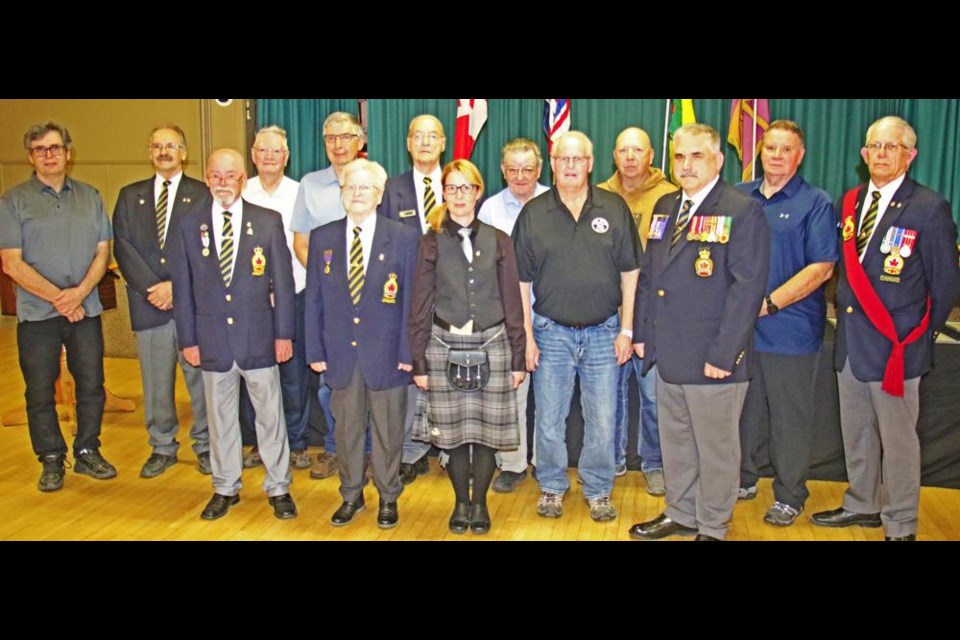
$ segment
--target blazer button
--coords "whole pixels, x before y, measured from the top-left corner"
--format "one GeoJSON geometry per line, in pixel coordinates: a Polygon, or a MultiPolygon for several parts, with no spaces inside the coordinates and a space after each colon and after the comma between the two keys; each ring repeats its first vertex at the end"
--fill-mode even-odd
{"type": "Polygon", "coordinates": [[[355,341],[351,341],[350,345],[353,347],[355,347],[357,346],[357,342],[355,341]]]}
{"type": "Polygon", "coordinates": [[[226,294],[225,296],[225,300],[228,302],[232,301],[232,297],[231,294],[226,294]]]}
{"type": "Polygon", "coordinates": [[[161,265],[162,264],[165,264],[166,262],[165,258],[162,257],[160,260],[161,265]]]}
{"type": "Polygon", "coordinates": [[[234,324],[234,320],[232,317],[228,317],[227,320],[228,325],[232,325],[234,324]]]}
{"type": "Polygon", "coordinates": [[[665,292],[663,289],[659,289],[656,294],[660,297],[664,297],[665,296],[665,292]]]}
{"type": "Polygon", "coordinates": [[[847,314],[851,314],[855,311],[854,310],[852,306],[848,306],[846,310],[847,314]]]}
{"type": "Polygon", "coordinates": [[[359,317],[355,317],[353,320],[354,324],[357,325],[360,323],[360,319],[359,317]]]}

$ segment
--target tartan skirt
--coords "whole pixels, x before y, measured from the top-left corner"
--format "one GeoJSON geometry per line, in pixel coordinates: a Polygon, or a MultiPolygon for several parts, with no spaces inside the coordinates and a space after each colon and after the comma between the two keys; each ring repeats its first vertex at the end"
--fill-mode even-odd
{"type": "Polygon", "coordinates": [[[478,443],[496,449],[515,449],[519,447],[519,432],[516,393],[513,388],[511,370],[512,354],[503,323],[480,332],[466,335],[455,335],[435,325],[426,352],[429,391],[419,390],[412,438],[430,443],[442,449],[454,448],[466,443],[478,443]],[[477,349],[493,338],[484,348],[488,355],[491,376],[486,386],[479,391],[467,392],[456,389],[449,382],[446,375],[448,348],[439,342],[437,337],[453,349],[477,349]]]}

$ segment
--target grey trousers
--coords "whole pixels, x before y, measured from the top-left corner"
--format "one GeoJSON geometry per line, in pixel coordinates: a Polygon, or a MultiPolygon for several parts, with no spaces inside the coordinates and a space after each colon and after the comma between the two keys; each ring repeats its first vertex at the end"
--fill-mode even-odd
{"type": "Polygon", "coordinates": [[[797,509],[802,509],[809,494],[806,485],[810,464],[812,445],[812,427],[814,411],[814,388],[820,353],[793,355],[755,352],[756,374],[749,384],[740,422],[741,456],[740,487],[755,486],[759,477],[757,467],[768,457],[774,469],[773,487],[775,500],[789,505],[797,509]]]}
{"type": "Polygon", "coordinates": [[[844,495],[843,509],[864,514],[880,513],[886,536],[897,537],[916,533],[921,474],[920,447],[916,429],[919,412],[919,377],[905,380],[903,398],[894,397],[881,390],[881,382],[863,382],[856,379],[847,360],[838,376],[841,426],[849,486],[844,495]]]}
{"type": "Polygon", "coordinates": [[[532,375],[528,372],[523,381],[516,391],[517,397],[517,406],[519,422],[520,444],[516,450],[498,451],[499,463],[502,471],[507,471],[518,473],[525,471],[528,465],[527,460],[528,449],[527,438],[527,401],[532,375]]]}
{"type": "Polygon", "coordinates": [[[663,513],[680,524],[698,529],[699,533],[724,540],[738,495],[740,460],[739,421],[748,386],[748,382],[724,384],[682,385],[666,383],[657,372],[657,403],[667,507],[663,513]]]}
{"type": "Polygon", "coordinates": [[[176,367],[178,362],[184,376],[191,403],[193,421],[190,431],[194,453],[199,454],[210,450],[207,414],[202,371],[188,364],[179,350],[175,322],[171,320],[160,327],[135,332],[139,354],[144,400],[144,414],[149,437],[148,442],[155,453],[166,455],[176,455],[179,448],[177,437],[179,427],[175,399],[176,367]]]}
{"type": "Polygon", "coordinates": [[[344,501],[354,502],[361,495],[365,479],[364,469],[365,465],[364,445],[368,418],[372,434],[372,450],[373,480],[381,499],[386,502],[395,502],[404,488],[399,476],[404,434],[404,422],[407,405],[407,385],[376,391],[368,388],[357,365],[349,385],[342,389],[333,389],[330,404],[337,425],[335,434],[340,483],[340,492],[344,501]]]}
{"type": "Polygon", "coordinates": [[[209,421],[211,462],[214,492],[228,496],[236,495],[242,487],[242,444],[239,420],[239,389],[240,377],[244,380],[256,413],[255,425],[259,450],[266,473],[263,488],[270,498],[288,493],[291,476],[289,468],[289,447],[283,410],[278,366],[242,371],[235,362],[229,372],[203,372],[207,409],[209,421]]]}

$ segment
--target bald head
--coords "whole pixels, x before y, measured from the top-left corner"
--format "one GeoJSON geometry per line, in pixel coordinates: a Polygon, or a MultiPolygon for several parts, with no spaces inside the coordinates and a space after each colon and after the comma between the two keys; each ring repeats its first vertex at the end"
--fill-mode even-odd
{"type": "Polygon", "coordinates": [[[236,200],[240,198],[246,179],[245,163],[242,155],[234,149],[225,148],[214,151],[211,155],[207,164],[206,183],[216,202],[225,208],[229,208],[236,200]]]}
{"type": "Polygon", "coordinates": [[[619,134],[616,140],[614,152],[614,160],[621,178],[630,181],[645,180],[649,172],[649,168],[653,161],[653,150],[649,136],[645,131],[637,127],[628,127],[619,134]]]}
{"type": "Polygon", "coordinates": [[[411,120],[408,132],[407,147],[415,166],[420,173],[428,174],[438,167],[441,154],[445,148],[445,137],[442,123],[435,116],[424,114],[415,117],[411,120]]]}

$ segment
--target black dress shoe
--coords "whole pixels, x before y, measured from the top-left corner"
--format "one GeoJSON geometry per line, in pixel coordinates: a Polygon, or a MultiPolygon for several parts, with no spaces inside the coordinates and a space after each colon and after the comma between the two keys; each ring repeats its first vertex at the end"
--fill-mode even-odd
{"type": "Polygon", "coordinates": [[[269,504],[273,507],[275,517],[279,519],[292,519],[296,517],[298,512],[292,497],[288,492],[281,495],[269,498],[269,504]]]}
{"type": "Polygon", "coordinates": [[[629,535],[636,539],[658,539],[673,535],[692,535],[697,533],[697,529],[682,525],[672,520],[664,514],[661,514],[654,519],[650,521],[633,525],[629,531],[629,535]]]}
{"type": "Polygon", "coordinates": [[[470,526],[470,503],[457,503],[449,522],[449,529],[451,533],[458,534],[464,534],[470,526]]]}
{"type": "Polygon", "coordinates": [[[475,534],[482,535],[488,533],[491,527],[491,522],[488,510],[486,504],[478,503],[472,503],[470,511],[470,525],[471,531],[475,534]]]}
{"type": "Polygon", "coordinates": [[[877,528],[882,526],[881,519],[879,513],[869,514],[861,514],[845,510],[842,507],[834,510],[819,512],[812,515],[810,519],[816,525],[828,527],[845,527],[855,525],[870,528],[877,528]]]}
{"type": "Polygon", "coordinates": [[[343,526],[350,523],[356,514],[364,510],[365,505],[362,493],[355,501],[351,502],[345,501],[332,517],[331,524],[335,526],[343,526]]]}
{"type": "Polygon", "coordinates": [[[715,537],[704,534],[697,534],[694,541],[721,541],[720,539],[715,537]]]}
{"type": "Polygon", "coordinates": [[[916,534],[909,534],[902,536],[885,536],[885,541],[916,541],[916,534]]]}
{"type": "Polygon", "coordinates": [[[202,511],[201,518],[207,520],[214,520],[224,516],[227,512],[230,506],[237,504],[240,500],[239,495],[227,496],[221,494],[215,493],[211,499],[202,511]]]}
{"type": "Polygon", "coordinates": [[[396,501],[390,502],[386,502],[380,498],[379,505],[379,509],[377,519],[378,526],[383,529],[388,529],[396,526],[399,520],[398,511],[398,506],[396,501]]]}

